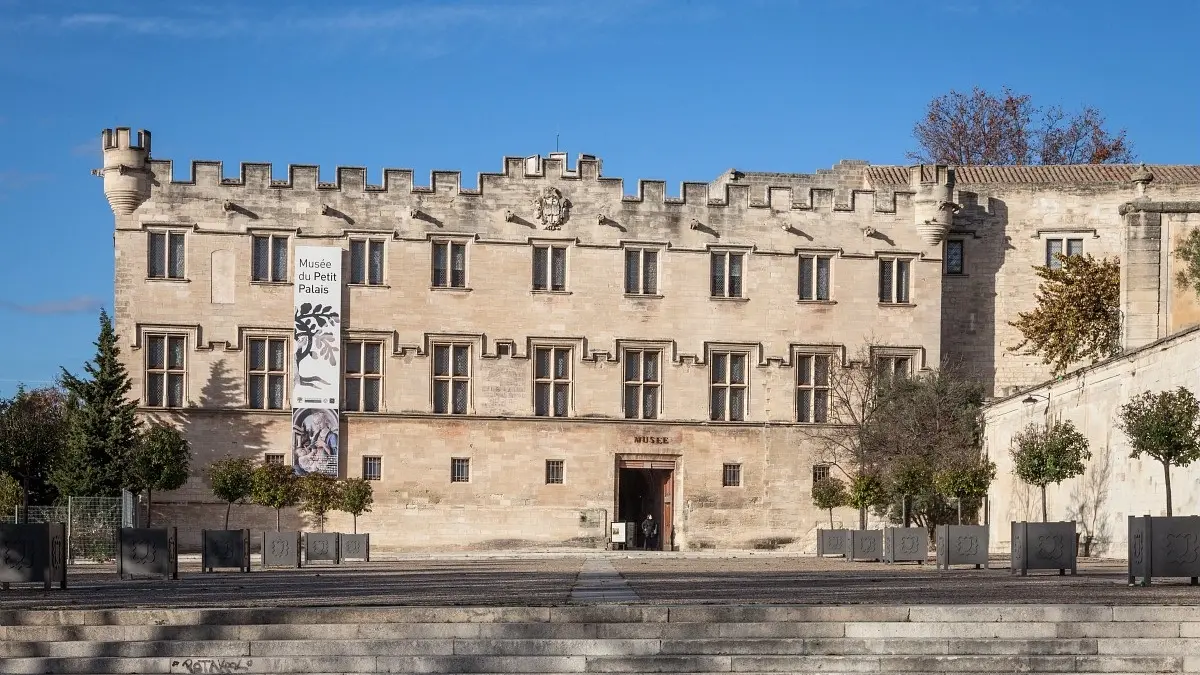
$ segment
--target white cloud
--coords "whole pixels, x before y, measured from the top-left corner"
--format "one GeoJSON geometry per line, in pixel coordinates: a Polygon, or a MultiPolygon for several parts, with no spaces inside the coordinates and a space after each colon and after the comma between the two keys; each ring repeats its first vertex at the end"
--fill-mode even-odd
{"type": "Polygon", "coordinates": [[[29,304],[25,304],[9,301],[0,301],[0,309],[2,309],[24,314],[41,315],[57,315],[96,311],[102,307],[102,300],[91,295],[82,295],[64,300],[52,300],[29,304]]]}

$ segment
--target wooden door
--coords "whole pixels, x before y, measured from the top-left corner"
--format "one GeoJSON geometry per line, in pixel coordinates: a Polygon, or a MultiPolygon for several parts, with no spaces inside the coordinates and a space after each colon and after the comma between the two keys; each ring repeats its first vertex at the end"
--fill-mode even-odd
{"type": "Polygon", "coordinates": [[[673,550],[674,535],[673,530],[673,508],[674,470],[667,470],[663,472],[662,489],[663,500],[662,527],[660,539],[661,543],[660,548],[667,551],[673,550]]]}

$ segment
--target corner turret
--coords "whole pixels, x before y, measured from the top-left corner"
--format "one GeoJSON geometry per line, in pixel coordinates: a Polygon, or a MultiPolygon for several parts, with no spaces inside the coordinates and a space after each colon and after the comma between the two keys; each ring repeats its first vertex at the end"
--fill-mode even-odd
{"type": "Polygon", "coordinates": [[[103,168],[97,172],[104,177],[104,192],[115,215],[129,215],[150,197],[151,176],[148,164],[151,148],[151,133],[145,130],[138,130],[136,145],[131,142],[131,128],[120,127],[113,129],[106,129],[102,131],[103,168]]]}
{"type": "Polygon", "coordinates": [[[955,182],[955,172],[951,167],[940,165],[917,165],[910,167],[910,186],[914,192],[914,218],[917,231],[923,240],[931,246],[939,244],[953,223],[953,216],[961,207],[953,202],[953,194],[955,182]]]}

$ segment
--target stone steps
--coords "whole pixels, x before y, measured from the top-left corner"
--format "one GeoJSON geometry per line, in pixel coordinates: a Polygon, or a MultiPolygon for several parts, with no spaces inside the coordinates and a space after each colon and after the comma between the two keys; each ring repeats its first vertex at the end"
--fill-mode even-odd
{"type": "Polygon", "coordinates": [[[578,673],[582,672],[765,673],[1173,673],[1200,672],[1200,606],[1111,607],[1107,606],[672,606],[597,605],[555,608],[345,608],[193,610],[111,610],[0,612],[0,673],[397,673],[578,673]]]}

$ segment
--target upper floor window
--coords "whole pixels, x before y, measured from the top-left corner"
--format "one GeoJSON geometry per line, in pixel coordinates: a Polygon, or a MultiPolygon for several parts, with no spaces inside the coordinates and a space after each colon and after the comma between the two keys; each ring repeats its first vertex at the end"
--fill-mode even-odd
{"type": "Polygon", "coordinates": [[[546,416],[563,417],[568,415],[571,383],[571,349],[567,347],[537,347],[535,350],[534,369],[535,416],[546,416]]]}
{"type": "Polygon", "coordinates": [[[468,411],[470,376],[470,345],[452,344],[434,345],[433,374],[433,412],[439,414],[454,414],[465,415],[468,411]]]}
{"type": "Polygon", "coordinates": [[[719,298],[743,298],[743,270],[744,254],[737,252],[712,252],[710,260],[710,275],[711,279],[710,288],[711,296],[719,298]]]}
{"type": "Polygon", "coordinates": [[[910,276],[911,260],[896,258],[880,258],[879,263],[879,302],[889,304],[906,304],[910,302],[910,276]]]}
{"type": "Polygon", "coordinates": [[[533,246],[532,287],[534,291],[565,291],[566,277],[566,262],[567,250],[565,246],[533,246]]]}
{"type": "Polygon", "coordinates": [[[186,348],[186,337],[182,335],[164,334],[146,335],[147,348],[146,363],[146,402],[149,407],[179,408],[184,406],[186,365],[185,360],[186,348]]]}
{"type": "Polygon", "coordinates": [[[830,299],[830,279],[831,257],[827,256],[802,255],[799,259],[799,300],[806,300],[826,301],[830,299]]]}
{"type": "Polygon", "coordinates": [[[658,251],[651,249],[625,249],[625,293],[636,295],[657,295],[658,251]]]}
{"type": "Polygon", "coordinates": [[[1060,269],[1062,264],[1058,256],[1064,254],[1064,244],[1065,246],[1065,256],[1074,256],[1083,254],[1083,244],[1084,240],[1081,238],[1055,238],[1046,240],[1046,266],[1052,269],[1060,269]]]}
{"type": "Polygon", "coordinates": [[[711,378],[710,419],[717,421],[744,421],[747,404],[747,354],[736,352],[713,352],[710,361],[711,378]]]}
{"type": "Polygon", "coordinates": [[[659,413],[661,380],[660,372],[661,350],[631,349],[624,352],[624,417],[630,419],[656,419],[659,413]]]}
{"type": "Polygon", "coordinates": [[[251,408],[262,409],[283,409],[285,400],[286,376],[286,340],[282,338],[251,338],[249,342],[249,361],[248,365],[249,393],[249,404],[251,408]]]}
{"type": "Polygon", "coordinates": [[[348,411],[367,412],[378,412],[380,408],[382,377],[382,357],[383,343],[376,341],[352,340],[345,344],[345,375],[344,380],[345,398],[343,402],[343,409],[348,411]]]}
{"type": "Polygon", "coordinates": [[[466,244],[458,241],[433,241],[432,246],[432,286],[436,288],[466,288],[466,244]]]}
{"type": "Polygon", "coordinates": [[[797,369],[797,423],[826,423],[828,419],[830,392],[830,356],[818,354],[798,355],[796,359],[797,369]]]}
{"type": "Polygon", "coordinates": [[[185,274],[185,233],[172,231],[148,232],[148,277],[155,279],[183,279],[185,274]]]}
{"type": "Polygon", "coordinates": [[[287,280],[288,252],[288,237],[277,235],[254,235],[253,239],[252,256],[252,281],[284,282],[287,280]]]}
{"type": "Polygon", "coordinates": [[[945,243],[945,253],[944,257],[945,265],[945,273],[949,275],[963,275],[965,270],[964,259],[964,240],[947,240],[945,243]]]}
{"type": "Polygon", "coordinates": [[[875,363],[879,377],[883,380],[889,380],[893,378],[901,378],[910,376],[912,371],[912,357],[908,356],[880,356],[875,358],[875,363]]]}
{"type": "Polygon", "coordinates": [[[364,285],[383,285],[384,257],[385,242],[381,240],[367,239],[351,239],[350,244],[350,278],[349,283],[364,285]]]}

